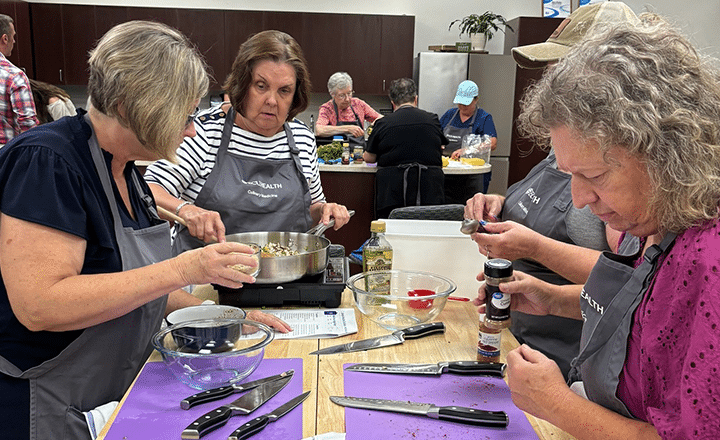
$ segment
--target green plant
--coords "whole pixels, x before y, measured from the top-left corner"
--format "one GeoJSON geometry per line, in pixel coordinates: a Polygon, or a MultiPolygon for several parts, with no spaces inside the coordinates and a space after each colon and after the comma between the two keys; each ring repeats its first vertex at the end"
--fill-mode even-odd
{"type": "Polygon", "coordinates": [[[475,14],[468,15],[462,19],[458,19],[451,22],[448,30],[450,30],[455,23],[459,23],[460,37],[464,34],[470,35],[475,34],[484,34],[489,42],[491,39],[494,33],[499,30],[503,32],[505,31],[498,25],[502,25],[514,32],[511,26],[507,24],[507,22],[503,16],[487,11],[481,15],[475,14]]]}

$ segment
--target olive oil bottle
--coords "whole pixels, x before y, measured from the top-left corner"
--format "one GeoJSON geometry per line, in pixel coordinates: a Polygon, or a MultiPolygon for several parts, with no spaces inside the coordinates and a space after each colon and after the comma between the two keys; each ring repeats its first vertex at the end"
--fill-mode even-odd
{"type": "MultiPolygon", "coordinates": [[[[392,247],[385,237],[386,226],[384,221],[380,221],[376,220],[371,223],[371,237],[365,245],[363,249],[363,272],[388,271],[392,269],[392,264],[393,252],[392,247]]],[[[387,273],[373,275],[369,274],[365,277],[366,283],[366,291],[376,293],[390,294],[390,274],[387,273]]]]}

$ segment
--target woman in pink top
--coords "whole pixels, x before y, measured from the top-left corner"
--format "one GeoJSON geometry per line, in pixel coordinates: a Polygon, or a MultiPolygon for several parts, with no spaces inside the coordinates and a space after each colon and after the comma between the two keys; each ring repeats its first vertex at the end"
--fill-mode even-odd
{"type": "MultiPolygon", "coordinates": [[[[549,68],[524,99],[519,128],[542,145],[553,145],[559,169],[571,173],[573,202],[579,209],[586,205],[610,227],[642,239],[634,249],[623,239],[621,254],[603,253],[579,295],[571,290],[540,293],[521,272],[516,281],[501,284],[500,290],[513,294],[511,308],[536,315],[550,314],[584,320],[579,355],[572,363],[569,388],[556,364],[539,352],[524,345],[507,354],[509,382],[514,402],[523,410],[552,423],[580,439],[720,439],[720,189],[720,70],[697,53],[687,39],[657,16],[644,13],[638,26],[626,23],[595,28],[585,41],[576,44],[564,59],[549,68]]],[[[481,289],[478,305],[485,299],[481,289]]]]}
{"type": "Polygon", "coordinates": [[[320,137],[331,137],[335,135],[341,135],[353,142],[353,138],[364,145],[364,125],[365,121],[372,123],[382,116],[365,102],[358,98],[353,97],[353,84],[351,76],[344,72],[336,72],[328,79],[328,90],[332,98],[320,107],[315,127],[315,136],[320,137]]]}

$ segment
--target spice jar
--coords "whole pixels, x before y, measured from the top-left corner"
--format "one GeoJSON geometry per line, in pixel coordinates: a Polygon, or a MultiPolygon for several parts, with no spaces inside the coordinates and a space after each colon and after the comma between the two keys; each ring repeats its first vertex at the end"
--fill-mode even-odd
{"type": "Polygon", "coordinates": [[[503,259],[492,259],[486,261],[484,265],[485,286],[486,300],[486,319],[493,325],[504,329],[510,325],[510,308],[511,298],[510,294],[501,292],[499,288],[499,284],[505,282],[513,281],[513,267],[511,261],[503,259]]]}
{"type": "Polygon", "coordinates": [[[477,352],[477,362],[488,363],[499,362],[500,357],[502,325],[499,325],[493,321],[489,321],[486,317],[481,315],[479,326],[477,352]]]}
{"type": "Polygon", "coordinates": [[[342,164],[346,165],[350,163],[351,158],[350,157],[350,151],[349,142],[343,142],[342,161],[341,159],[342,164]]]}

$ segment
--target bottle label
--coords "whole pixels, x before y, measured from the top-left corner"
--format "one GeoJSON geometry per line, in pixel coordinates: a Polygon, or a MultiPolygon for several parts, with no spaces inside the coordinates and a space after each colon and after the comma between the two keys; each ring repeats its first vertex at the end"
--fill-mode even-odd
{"type": "MultiPolygon", "coordinates": [[[[392,250],[379,250],[365,249],[363,257],[364,272],[370,272],[388,270],[392,270],[392,250]]],[[[390,274],[378,274],[376,275],[368,275],[366,278],[366,289],[368,292],[389,294],[390,290],[390,274]]]]}
{"type": "Polygon", "coordinates": [[[489,333],[479,332],[478,350],[478,355],[486,357],[495,357],[500,355],[501,335],[500,333],[489,333]]]}
{"type": "Polygon", "coordinates": [[[489,320],[502,321],[509,319],[510,315],[510,311],[509,309],[511,301],[511,295],[501,292],[497,286],[485,284],[487,302],[486,303],[486,315],[489,320]]]}

